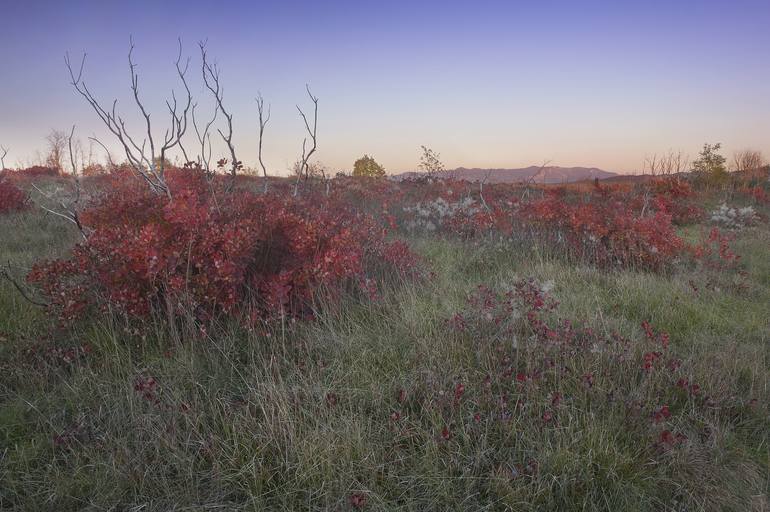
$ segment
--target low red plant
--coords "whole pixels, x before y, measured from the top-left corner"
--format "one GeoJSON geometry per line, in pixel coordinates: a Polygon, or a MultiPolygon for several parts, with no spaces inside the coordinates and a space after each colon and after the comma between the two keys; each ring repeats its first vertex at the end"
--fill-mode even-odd
{"type": "Polygon", "coordinates": [[[719,269],[724,269],[734,267],[740,261],[740,255],[735,253],[730,244],[735,238],[733,234],[724,232],[714,226],[703,238],[701,242],[690,247],[690,250],[694,258],[709,267],[719,269]]]}
{"type": "Polygon", "coordinates": [[[770,194],[768,194],[767,190],[759,185],[753,186],[745,186],[738,189],[739,192],[752,200],[757,204],[770,204],[770,194]]]}
{"type": "Polygon", "coordinates": [[[523,215],[535,226],[543,230],[542,236],[547,241],[563,246],[574,256],[591,261],[601,266],[631,266],[659,270],[679,255],[685,247],[683,240],[676,235],[671,214],[663,209],[648,208],[643,215],[635,209],[633,200],[609,189],[598,187],[587,201],[568,201],[558,192],[552,192],[543,198],[524,205],[523,215]]]}
{"type": "Polygon", "coordinates": [[[28,206],[28,195],[8,180],[0,178],[0,214],[5,213],[23,210],[28,206]]]}
{"type": "Polygon", "coordinates": [[[403,243],[386,241],[384,230],[370,218],[345,205],[308,199],[245,192],[215,193],[201,172],[179,171],[166,173],[174,199],[153,194],[136,181],[124,184],[81,213],[81,220],[88,233],[87,239],[75,247],[70,258],[36,264],[27,279],[41,288],[62,320],[75,320],[87,307],[112,305],[131,316],[143,317],[158,309],[191,311],[203,323],[218,314],[235,315],[248,322],[283,316],[311,317],[317,298],[333,299],[365,282],[370,290],[373,274],[385,267],[401,274],[415,273],[417,260],[403,243]]]}
{"type": "Polygon", "coordinates": [[[57,168],[37,165],[26,168],[20,169],[13,171],[13,174],[19,177],[28,178],[53,177],[57,177],[60,176],[60,172],[57,168]]]}
{"type": "Polygon", "coordinates": [[[435,388],[429,398],[431,406],[442,412],[441,425],[455,425],[461,416],[467,432],[473,432],[472,426],[482,420],[506,422],[516,417],[545,429],[557,427],[565,404],[585,400],[589,407],[603,403],[601,415],[615,409],[624,416],[626,421],[644,431],[654,448],[672,449],[686,441],[684,434],[659,436],[662,429],[674,424],[681,413],[681,400],[688,400],[692,407],[714,407],[705,399],[700,399],[701,390],[686,379],[682,360],[670,353],[669,335],[646,321],[641,325],[646,341],[626,339],[617,333],[606,334],[587,325],[577,326],[568,320],[558,317],[558,302],[549,293],[550,285],[531,280],[518,280],[506,291],[497,291],[482,285],[468,296],[466,307],[448,320],[446,325],[462,340],[478,344],[478,351],[488,350],[493,371],[477,384],[466,382],[461,386],[455,381],[454,399],[445,390],[450,384],[435,388]],[[640,395],[637,378],[643,380],[647,392],[640,395]],[[461,325],[457,322],[458,316],[464,319],[461,325]],[[645,345],[655,345],[652,351],[645,345]]]}

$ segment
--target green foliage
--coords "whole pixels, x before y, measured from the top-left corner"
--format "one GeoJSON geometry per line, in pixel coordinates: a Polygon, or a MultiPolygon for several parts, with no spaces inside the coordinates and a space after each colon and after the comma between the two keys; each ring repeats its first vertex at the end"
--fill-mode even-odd
{"type": "Polygon", "coordinates": [[[375,161],[373,157],[365,154],[365,155],[354,162],[353,176],[360,177],[384,177],[386,174],[384,167],[375,161]]]}
{"type": "Polygon", "coordinates": [[[722,186],[727,182],[729,177],[726,166],[726,158],[718,152],[721,148],[721,143],[711,144],[706,143],[699,154],[699,158],[693,162],[693,170],[706,184],[714,186],[722,186]]]}

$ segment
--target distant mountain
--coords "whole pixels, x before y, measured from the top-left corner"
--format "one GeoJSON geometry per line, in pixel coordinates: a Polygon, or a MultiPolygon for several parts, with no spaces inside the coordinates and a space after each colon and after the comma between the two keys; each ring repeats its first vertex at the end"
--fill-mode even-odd
{"type": "MultiPolygon", "coordinates": [[[[548,184],[563,183],[597,179],[601,180],[617,176],[617,173],[606,171],[596,168],[547,166],[549,167],[531,166],[526,168],[506,169],[491,169],[469,168],[460,167],[456,169],[446,171],[447,175],[457,179],[471,181],[484,181],[488,183],[514,183],[531,181],[535,183],[544,183],[548,184]]],[[[410,171],[393,176],[396,180],[419,176],[423,173],[410,171]]]]}

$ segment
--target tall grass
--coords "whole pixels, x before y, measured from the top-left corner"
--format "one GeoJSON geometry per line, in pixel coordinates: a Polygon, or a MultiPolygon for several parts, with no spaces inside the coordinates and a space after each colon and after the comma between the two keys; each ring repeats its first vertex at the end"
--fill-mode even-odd
{"type": "MultiPolygon", "coordinates": [[[[770,393],[768,230],[765,225],[743,232],[737,243],[747,275],[685,268],[663,276],[633,271],[601,271],[541,251],[477,245],[428,237],[412,239],[412,246],[425,258],[434,276],[425,282],[392,284],[377,302],[348,301],[321,314],[315,322],[277,324],[263,331],[224,324],[173,339],[162,319],[134,331],[112,314],[96,315],[69,331],[58,330],[4,282],[0,289],[0,506],[20,510],[343,510],[362,505],[368,510],[767,510],[770,481],[770,423],[766,401],[770,393]],[[637,373],[623,373],[605,357],[586,353],[569,362],[577,375],[590,371],[598,378],[589,390],[566,378],[556,381],[565,396],[553,423],[543,424],[550,390],[499,384],[492,403],[506,390],[512,403],[520,396],[532,404],[501,422],[493,403],[485,405],[484,378],[499,371],[500,346],[453,331],[446,322],[480,283],[497,289],[527,277],[553,282],[560,316],[588,324],[602,335],[616,332],[631,340],[631,353],[643,352],[642,320],[671,335],[671,349],[715,405],[665,389],[659,380],[643,384],[637,373]],[[653,403],[668,402],[674,412],[668,428],[687,433],[688,440],[670,451],[656,449],[649,417],[631,418],[627,404],[605,398],[611,388],[653,403]],[[451,403],[459,382],[466,387],[461,401],[451,403]]],[[[34,211],[0,217],[0,259],[22,267],[41,257],[64,253],[76,236],[58,221],[34,211]]],[[[539,353],[508,345],[504,349],[523,369],[535,365],[539,353]]]]}

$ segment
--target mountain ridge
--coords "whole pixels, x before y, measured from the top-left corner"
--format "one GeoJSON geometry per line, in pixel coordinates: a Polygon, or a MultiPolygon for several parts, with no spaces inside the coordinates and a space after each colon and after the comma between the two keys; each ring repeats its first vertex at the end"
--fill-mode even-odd
{"type": "MultiPolygon", "coordinates": [[[[488,183],[515,183],[531,181],[537,183],[553,184],[558,183],[567,183],[595,179],[604,179],[617,176],[621,174],[593,167],[530,166],[522,168],[471,168],[459,167],[455,169],[445,171],[446,175],[456,179],[471,181],[484,181],[488,183]]],[[[413,171],[408,171],[392,176],[396,179],[405,179],[419,176],[425,173],[413,171]]]]}

